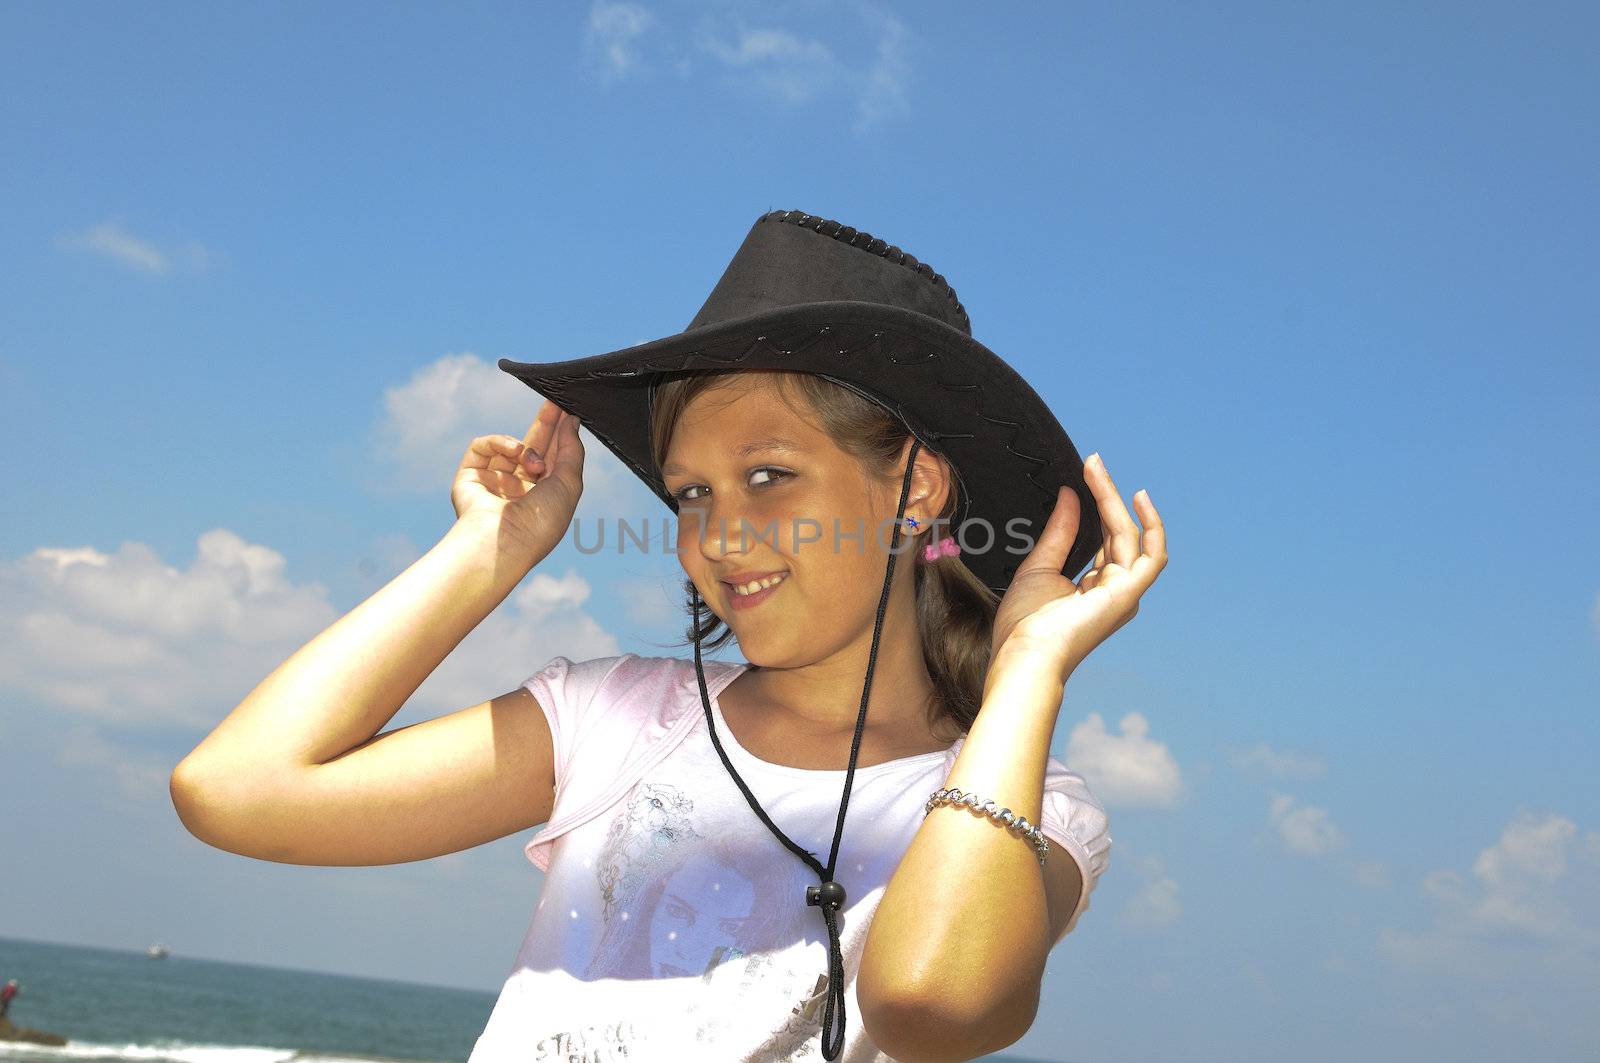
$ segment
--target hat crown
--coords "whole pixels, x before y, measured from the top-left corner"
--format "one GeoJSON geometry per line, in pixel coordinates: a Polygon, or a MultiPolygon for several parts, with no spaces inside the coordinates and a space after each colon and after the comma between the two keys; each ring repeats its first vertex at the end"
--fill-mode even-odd
{"type": "Polygon", "coordinates": [[[905,251],[867,233],[801,211],[773,211],[759,217],[686,331],[794,305],[845,300],[885,304],[924,314],[971,336],[968,314],[943,276],[905,251]]]}

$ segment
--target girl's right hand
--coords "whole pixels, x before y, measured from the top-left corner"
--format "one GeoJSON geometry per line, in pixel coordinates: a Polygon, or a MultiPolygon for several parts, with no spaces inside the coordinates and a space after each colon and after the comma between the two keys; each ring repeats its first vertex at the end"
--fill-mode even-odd
{"type": "Polygon", "coordinates": [[[482,522],[496,530],[497,541],[532,554],[535,565],[557,546],[570,524],[582,491],[584,448],[578,433],[579,420],[546,398],[523,441],[502,434],[474,438],[459,466],[450,495],[459,521],[482,522]]]}

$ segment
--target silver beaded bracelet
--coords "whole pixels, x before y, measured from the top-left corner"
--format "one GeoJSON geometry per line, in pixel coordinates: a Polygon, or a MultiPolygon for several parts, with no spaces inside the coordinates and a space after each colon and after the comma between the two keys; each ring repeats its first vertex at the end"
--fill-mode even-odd
{"type": "Polygon", "coordinates": [[[1009,808],[998,808],[995,801],[983,801],[971,792],[963,794],[958,788],[936,790],[926,802],[925,817],[938,805],[964,806],[985,814],[1008,828],[1019,830],[1024,839],[1033,842],[1041,867],[1045,866],[1045,856],[1050,846],[1039,827],[1030,823],[1025,817],[1013,814],[1009,808]]]}

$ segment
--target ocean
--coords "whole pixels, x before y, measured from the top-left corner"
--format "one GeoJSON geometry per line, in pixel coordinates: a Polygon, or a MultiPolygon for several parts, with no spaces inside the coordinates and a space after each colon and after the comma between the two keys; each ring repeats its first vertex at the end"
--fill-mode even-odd
{"type": "MultiPolygon", "coordinates": [[[[14,1025],[59,1034],[69,1040],[65,1047],[45,1047],[0,1039],[0,1063],[110,1063],[135,1060],[145,1063],[323,1063],[391,1061],[414,1063],[464,1063],[489,1018],[497,993],[197,959],[175,954],[155,960],[143,953],[0,938],[0,984],[15,977],[21,989],[7,1016],[14,1025]]],[[[1015,1055],[983,1056],[994,1063],[1028,1063],[1015,1055]]]]}
{"type": "Polygon", "coordinates": [[[69,1039],[66,1047],[43,1047],[0,1039],[0,1063],[47,1063],[139,1060],[143,1063],[338,1063],[345,1060],[386,1060],[460,1063],[468,1057],[493,1008],[495,993],[196,959],[174,953],[160,960],[132,952],[0,938],[0,983],[16,977],[21,988],[8,1016],[14,1025],[55,1033],[69,1039]]]}

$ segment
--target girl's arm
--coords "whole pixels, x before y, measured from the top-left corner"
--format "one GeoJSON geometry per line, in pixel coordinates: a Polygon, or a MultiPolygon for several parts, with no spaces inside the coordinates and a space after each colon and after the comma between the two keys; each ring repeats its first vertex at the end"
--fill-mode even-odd
{"type": "MultiPolygon", "coordinates": [[[[937,808],[926,817],[887,886],[869,931],[858,979],[858,1002],[871,1035],[889,1054],[921,1059],[969,1058],[1006,1047],[1027,1032],[1037,1012],[1046,957],[1075,910],[1085,884],[1071,857],[1052,845],[1041,870],[1034,849],[995,821],[960,808],[937,808]]],[[[1133,495],[1145,527],[1135,523],[1097,452],[1085,463],[1085,480],[1093,491],[1107,536],[1091,567],[1076,584],[1062,574],[1079,526],[1077,495],[1066,485],[1058,489],[1057,503],[1036,546],[1015,574],[997,608],[992,655],[980,710],[945,785],[1004,803],[1036,825],[1041,814],[1049,748],[1067,679],[1089,654],[1135,615],[1141,598],[1167,564],[1165,527],[1146,490],[1133,495]]]]}
{"type": "Polygon", "coordinates": [[[187,829],[209,844],[244,855],[290,863],[357,865],[402,862],[455,851],[546,821],[553,801],[553,759],[548,724],[535,698],[521,689],[456,713],[375,736],[451,650],[511,592],[535,563],[532,556],[497,543],[495,529],[479,520],[460,520],[422,558],[275,668],[176,768],[171,777],[172,800],[187,829]]]}
{"type": "Polygon", "coordinates": [[[460,641],[493,610],[564,537],[582,490],[583,451],[576,419],[547,400],[523,442],[511,436],[478,436],[466,450],[451,490],[458,519],[439,543],[379,591],[312,640],[266,677],[173,771],[171,797],[186,828],[210,845],[258,858],[296,863],[362,865],[420,859],[460,850],[547,820],[553,802],[553,759],[548,721],[537,700],[523,689],[427,722],[376,735],[460,641]]]}
{"type": "MultiPolygon", "coordinates": [[[[1036,1015],[1047,954],[1077,904],[1082,876],[1071,856],[1052,844],[1041,869],[1034,847],[992,820],[958,807],[938,807],[925,818],[887,886],[869,928],[857,984],[858,1001],[869,1036],[888,1054],[905,1059],[969,1059],[1008,1047],[1028,1031],[1036,1015]]],[[[992,667],[982,706],[944,785],[994,799],[1035,825],[1040,821],[1049,748],[1064,688],[1058,676],[1044,669],[992,667]]]]}

